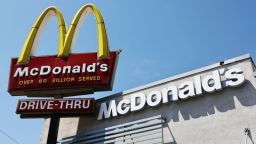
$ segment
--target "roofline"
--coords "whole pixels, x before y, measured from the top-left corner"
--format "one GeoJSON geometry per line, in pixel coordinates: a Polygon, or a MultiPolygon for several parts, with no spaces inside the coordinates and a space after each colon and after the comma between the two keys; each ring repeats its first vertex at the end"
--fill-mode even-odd
{"type": "Polygon", "coordinates": [[[111,99],[124,95],[132,93],[149,88],[153,87],[157,85],[167,83],[171,81],[186,77],[199,73],[203,72],[204,71],[216,68],[222,66],[230,64],[235,62],[242,61],[248,59],[250,59],[253,64],[254,67],[255,65],[252,59],[250,54],[248,53],[244,55],[243,55],[230,59],[223,61],[217,62],[219,63],[211,64],[211,65],[196,69],[183,73],[173,76],[160,80],[143,85],[127,90],[111,95],[101,98],[97,99],[97,102],[105,101],[106,100],[111,99]]]}

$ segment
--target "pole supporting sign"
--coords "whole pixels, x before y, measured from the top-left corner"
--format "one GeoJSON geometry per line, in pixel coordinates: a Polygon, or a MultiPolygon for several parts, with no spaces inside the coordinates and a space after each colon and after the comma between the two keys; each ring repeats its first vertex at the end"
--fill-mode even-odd
{"type": "Polygon", "coordinates": [[[63,14],[55,7],[49,7],[43,11],[34,24],[25,42],[21,53],[18,58],[12,58],[11,62],[9,79],[8,92],[13,96],[44,97],[53,97],[56,99],[27,99],[19,100],[17,107],[16,113],[21,115],[21,118],[42,118],[51,117],[48,136],[47,140],[47,144],[57,143],[58,129],[60,117],[65,117],[87,115],[93,115],[94,111],[95,102],[93,98],[86,98],[61,99],[65,96],[71,96],[89,94],[99,91],[108,91],[112,90],[113,81],[115,76],[116,67],[120,51],[109,51],[107,35],[103,18],[98,8],[93,4],[88,4],[84,6],[77,12],[72,21],[69,28],[67,30],[63,14]],[[80,27],[84,19],[90,13],[94,14],[96,21],[98,32],[98,52],[72,54],[71,50],[74,44],[80,27]],[[58,47],[58,51],[57,55],[41,56],[33,56],[33,52],[37,46],[40,38],[40,34],[52,16],[57,16],[59,38],[58,47]]]}
{"type": "Polygon", "coordinates": [[[115,73],[119,52],[120,51],[109,51],[107,35],[103,18],[98,8],[94,4],[89,4],[82,7],[76,14],[68,30],[66,30],[65,22],[61,12],[55,7],[50,7],[43,11],[34,24],[28,37],[18,58],[13,58],[11,62],[8,91],[11,95],[16,96],[26,95],[27,96],[39,96],[50,97],[54,95],[71,96],[92,93],[98,91],[105,91],[112,90],[113,81],[115,73]],[[98,52],[94,53],[83,53],[75,54],[69,53],[74,43],[75,39],[83,20],[89,13],[93,13],[96,19],[98,31],[98,52]],[[47,56],[31,56],[31,52],[35,49],[39,40],[39,36],[51,16],[55,16],[57,17],[59,33],[59,46],[57,55],[47,56]]]}
{"type": "MultiPolygon", "coordinates": [[[[24,96],[22,95],[37,97],[58,97],[88,94],[98,91],[107,91],[112,90],[112,87],[116,69],[117,62],[120,51],[109,51],[108,42],[104,21],[100,11],[94,4],[88,4],[79,9],[74,17],[69,29],[66,29],[65,21],[61,12],[55,7],[49,7],[42,12],[34,24],[28,36],[21,53],[18,58],[12,58],[11,62],[8,89],[9,93],[14,96],[24,96]],[[84,19],[90,13],[94,14],[98,30],[98,52],[72,54],[70,52],[73,46],[78,33],[78,31],[84,19]],[[57,17],[59,36],[58,55],[42,56],[33,56],[32,52],[36,47],[40,37],[40,34],[52,15],[57,17]]],[[[47,113],[54,113],[59,112],[64,113],[68,113],[72,111],[93,111],[94,99],[61,99],[53,100],[49,99],[45,100],[39,100],[30,99],[26,100],[20,100],[18,104],[17,111],[18,114],[33,114],[37,112],[47,113]],[[89,104],[89,108],[79,108],[85,101],[89,104]],[[70,101],[73,104],[69,104],[70,101]]]]}

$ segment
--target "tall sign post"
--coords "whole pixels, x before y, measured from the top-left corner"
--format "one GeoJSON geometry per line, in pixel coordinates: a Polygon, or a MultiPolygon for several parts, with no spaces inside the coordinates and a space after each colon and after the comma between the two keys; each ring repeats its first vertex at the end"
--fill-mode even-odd
{"type": "Polygon", "coordinates": [[[90,98],[62,98],[64,97],[91,94],[100,91],[108,91],[112,90],[118,58],[120,51],[109,51],[107,35],[103,18],[98,8],[93,4],[87,4],[78,10],[69,28],[67,30],[62,13],[55,7],[49,7],[42,12],[34,24],[23,47],[21,54],[18,58],[12,58],[11,62],[9,79],[8,92],[13,96],[21,96],[50,98],[51,97],[55,99],[27,99],[19,100],[17,107],[16,113],[21,115],[21,118],[46,118],[51,117],[47,144],[52,144],[56,143],[58,132],[58,126],[60,117],[65,117],[87,115],[94,113],[94,99],[90,98]],[[90,13],[94,14],[96,20],[98,31],[98,52],[72,54],[70,51],[74,43],[83,19],[90,13]],[[39,36],[51,16],[57,16],[59,34],[58,55],[40,56],[32,56],[31,53],[35,48],[40,37],[39,36]]]}

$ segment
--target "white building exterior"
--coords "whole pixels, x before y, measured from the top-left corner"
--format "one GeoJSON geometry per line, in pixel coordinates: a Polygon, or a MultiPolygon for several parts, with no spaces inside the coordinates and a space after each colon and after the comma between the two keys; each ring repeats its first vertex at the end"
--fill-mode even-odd
{"type": "MultiPolygon", "coordinates": [[[[96,112],[95,116],[82,117],[76,118],[62,118],[59,127],[58,141],[61,143],[142,143],[148,144],[153,143],[176,144],[244,144],[247,137],[247,143],[250,144],[256,142],[256,95],[255,66],[249,54],[234,58],[198,69],[158,81],[138,87],[113,95],[96,100],[96,112]],[[144,94],[146,100],[145,104],[140,109],[132,111],[131,103],[133,95],[144,94]],[[163,89],[167,89],[172,86],[177,87],[177,94],[175,97],[175,89],[169,93],[164,93],[163,89]],[[249,127],[251,133],[246,137],[244,130],[249,127]],[[209,80],[208,91],[203,81],[208,78],[209,80]],[[219,75],[221,87],[216,86],[218,77],[215,75],[219,75]],[[110,102],[115,105],[110,113],[110,102]],[[158,94],[161,96],[159,103],[157,98],[158,94]],[[103,111],[104,103],[107,109],[103,111]],[[201,80],[194,80],[199,76],[201,80]],[[230,70],[230,75],[225,74],[230,70]],[[118,111],[118,104],[122,101],[120,105],[118,111]],[[149,95],[154,98],[148,99],[149,95]],[[193,87],[189,87],[191,82],[193,87]],[[226,81],[230,81],[229,85],[226,81]],[[235,70],[241,70],[240,72],[235,70]]],[[[49,123],[49,119],[46,119],[42,133],[40,143],[45,144],[47,139],[49,123]]],[[[136,104],[138,105],[143,101],[139,98],[136,104]]]]}

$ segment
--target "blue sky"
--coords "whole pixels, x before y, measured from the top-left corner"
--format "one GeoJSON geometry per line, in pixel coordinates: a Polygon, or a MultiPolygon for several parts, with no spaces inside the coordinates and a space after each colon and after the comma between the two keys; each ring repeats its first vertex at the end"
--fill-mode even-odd
{"type": "MultiPolygon", "coordinates": [[[[68,26],[79,7],[91,2],[98,6],[103,15],[107,29],[110,48],[111,50],[124,49],[120,56],[115,80],[113,92],[102,92],[89,96],[99,98],[151,82],[221,61],[227,59],[248,53],[255,59],[256,51],[256,1],[252,0],[160,0],[131,0],[127,1],[121,0],[111,0],[105,1],[101,0],[89,1],[81,0],[69,1],[57,0],[53,1],[47,0],[42,0],[38,1],[32,0],[20,1],[9,0],[7,1],[1,1],[0,10],[0,16],[1,20],[0,27],[1,57],[0,66],[1,73],[0,78],[1,85],[0,90],[0,129],[7,133],[21,144],[32,144],[39,143],[40,135],[43,124],[43,119],[21,119],[15,113],[17,100],[25,97],[12,97],[7,92],[7,88],[9,72],[9,66],[11,57],[18,57],[24,42],[35,20],[42,11],[49,6],[57,6],[62,12],[68,26]]],[[[93,16],[89,16],[80,30],[74,50],[75,53],[82,52],[97,51],[97,31],[95,22],[93,16]]],[[[52,18],[48,24],[39,44],[36,55],[57,54],[57,47],[58,35],[56,18],[52,18]]],[[[9,138],[0,133],[0,142],[6,144],[14,144],[9,138]]]]}

